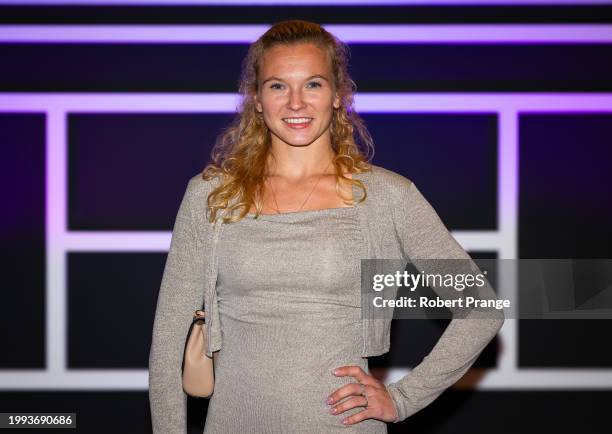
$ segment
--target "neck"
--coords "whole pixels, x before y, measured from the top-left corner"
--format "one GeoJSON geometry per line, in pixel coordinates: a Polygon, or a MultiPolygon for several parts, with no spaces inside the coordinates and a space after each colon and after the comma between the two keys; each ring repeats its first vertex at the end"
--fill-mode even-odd
{"type": "Polygon", "coordinates": [[[271,150],[268,156],[267,175],[273,177],[275,176],[290,180],[298,180],[305,179],[309,177],[335,173],[335,169],[333,163],[334,153],[331,146],[317,153],[309,152],[305,149],[298,149],[294,152],[289,153],[285,152],[278,153],[271,150]]]}

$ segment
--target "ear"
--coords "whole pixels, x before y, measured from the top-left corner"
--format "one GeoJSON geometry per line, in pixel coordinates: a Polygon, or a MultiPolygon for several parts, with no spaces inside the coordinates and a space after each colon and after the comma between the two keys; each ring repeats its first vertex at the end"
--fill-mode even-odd
{"type": "Polygon", "coordinates": [[[257,112],[262,113],[263,109],[258,97],[257,93],[255,93],[253,99],[254,97],[255,108],[257,112]]]}
{"type": "Polygon", "coordinates": [[[336,110],[337,109],[340,107],[340,98],[336,92],[336,94],[333,102],[333,106],[336,110]]]}

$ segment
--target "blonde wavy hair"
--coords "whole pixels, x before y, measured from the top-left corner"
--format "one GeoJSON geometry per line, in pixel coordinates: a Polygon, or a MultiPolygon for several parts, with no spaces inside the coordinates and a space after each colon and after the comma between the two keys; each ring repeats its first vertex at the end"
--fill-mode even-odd
{"type": "MultiPolygon", "coordinates": [[[[254,98],[258,90],[258,76],[260,63],[265,50],[280,44],[312,43],[325,51],[332,67],[335,88],[340,99],[340,108],[334,109],[330,129],[336,177],[336,190],[340,196],[340,182],[361,187],[363,194],[357,203],[364,201],[368,195],[365,186],[360,180],[345,177],[344,172],[357,173],[371,171],[370,161],[374,153],[373,141],[362,119],[354,110],[353,97],[357,86],[348,74],[349,49],[345,44],[318,24],[301,20],[289,20],[276,23],[251,45],[243,62],[239,87],[241,98],[234,120],[217,138],[211,153],[211,163],[207,164],[202,173],[202,178],[206,180],[218,178],[219,184],[209,195],[207,201],[209,222],[216,222],[218,210],[223,212],[223,223],[235,222],[243,218],[253,206],[258,217],[263,209],[264,185],[267,156],[271,145],[270,133],[264,122],[262,114],[256,111],[254,98]]],[[[348,204],[355,205],[355,197],[352,201],[344,200],[348,204]]]]}

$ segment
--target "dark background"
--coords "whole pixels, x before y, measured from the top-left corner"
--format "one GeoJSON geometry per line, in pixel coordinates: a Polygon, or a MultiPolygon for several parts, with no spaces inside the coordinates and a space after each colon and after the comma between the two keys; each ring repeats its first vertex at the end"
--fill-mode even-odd
{"type": "MultiPolygon", "coordinates": [[[[67,229],[70,233],[117,231],[171,231],[186,182],[206,164],[215,137],[233,116],[227,113],[122,113],[119,106],[116,113],[67,113],[67,229]]],[[[519,258],[612,258],[611,203],[612,107],[592,113],[567,108],[560,112],[518,113],[519,182],[517,250],[519,258]]],[[[378,43],[351,44],[351,72],[360,92],[496,93],[609,94],[612,90],[612,43],[583,44],[565,43],[378,43]]],[[[11,101],[11,94],[152,93],[236,93],[240,63],[248,47],[244,44],[168,43],[12,43],[0,41],[0,99],[11,101]]],[[[0,164],[2,300],[0,304],[0,371],[46,369],[45,315],[47,262],[46,199],[47,167],[46,111],[0,110],[0,164]]],[[[498,231],[499,113],[454,113],[442,110],[438,113],[361,113],[376,142],[375,163],[412,179],[452,231],[498,231]]],[[[0,6],[0,25],[103,24],[267,24],[286,19],[301,18],[325,24],[612,24],[612,5],[486,6],[169,6],[0,6]]],[[[153,316],[167,252],[66,251],[67,370],[147,370],[153,316]]],[[[388,425],[390,432],[436,433],[609,432],[607,411],[612,395],[609,373],[600,388],[512,388],[505,390],[449,389],[439,399],[401,424],[388,425]]],[[[147,390],[35,389],[0,385],[0,412],[77,412],[79,433],[151,432],[147,390]]],[[[612,324],[609,320],[521,321],[518,330],[516,364],[518,369],[578,369],[584,372],[612,368],[612,352],[609,348],[612,324]]],[[[370,360],[376,371],[415,366],[432,348],[446,323],[395,320],[390,353],[370,360]]],[[[475,369],[496,369],[503,342],[497,336],[478,359],[475,369]]],[[[202,432],[207,400],[189,399],[190,431],[202,432]]],[[[499,250],[469,251],[475,257],[499,257],[499,250]]]]}

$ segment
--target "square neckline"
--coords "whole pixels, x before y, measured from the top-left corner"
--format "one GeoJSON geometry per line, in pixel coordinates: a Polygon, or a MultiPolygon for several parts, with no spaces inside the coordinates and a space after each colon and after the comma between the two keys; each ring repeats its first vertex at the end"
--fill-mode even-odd
{"type": "MultiPolygon", "coordinates": [[[[351,206],[337,207],[332,207],[308,210],[298,211],[293,211],[280,213],[258,214],[257,219],[264,217],[267,218],[272,217],[276,217],[278,218],[284,216],[293,217],[297,217],[301,215],[304,215],[320,213],[331,212],[348,209],[351,210],[355,209],[361,204],[356,204],[351,206]]],[[[357,191],[359,187],[352,185],[353,200],[355,199],[357,191]]],[[[352,173],[352,179],[357,179],[361,180],[361,173],[352,173]]],[[[256,213],[248,213],[244,216],[256,219],[256,213]]]]}

